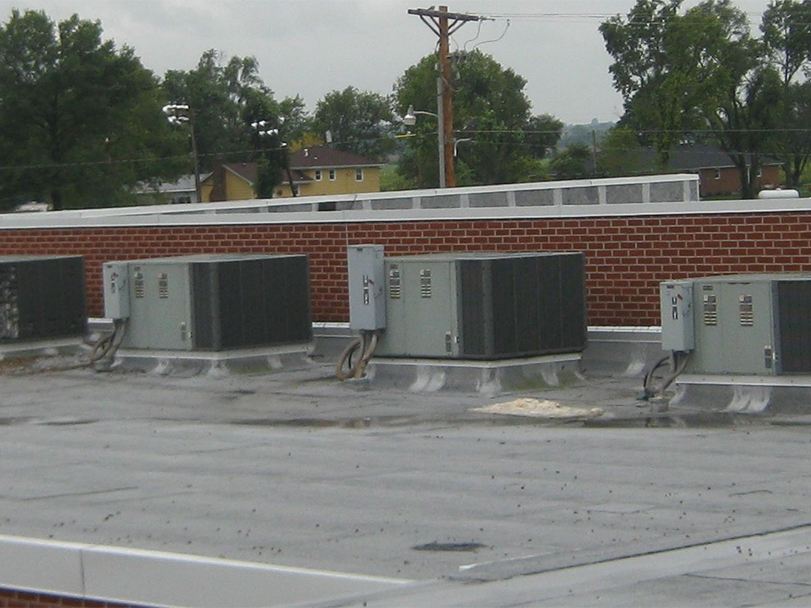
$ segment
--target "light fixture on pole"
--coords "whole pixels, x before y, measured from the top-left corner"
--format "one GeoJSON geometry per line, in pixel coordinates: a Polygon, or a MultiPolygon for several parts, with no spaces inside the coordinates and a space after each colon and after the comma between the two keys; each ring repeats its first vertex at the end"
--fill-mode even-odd
{"type": "Polygon", "coordinates": [[[195,187],[196,195],[196,202],[202,202],[201,195],[200,177],[197,146],[194,128],[194,113],[188,104],[168,104],[163,107],[162,110],[170,123],[174,125],[189,124],[194,166],[195,187]]]}
{"type": "MultiPolygon", "coordinates": [[[[266,120],[261,120],[256,122],[251,123],[251,127],[256,130],[257,134],[261,137],[263,136],[268,137],[273,136],[280,137],[279,129],[271,127],[271,122],[266,120]]],[[[298,196],[298,188],[294,185],[292,172],[290,167],[289,154],[289,149],[286,142],[280,142],[279,146],[284,153],[284,163],[286,172],[290,186],[292,197],[298,196]]],[[[280,118],[280,122],[283,120],[280,118]]]]}
{"type": "Polygon", "coordinates": [[[415,126],[418,115],[427,115],[437,118],[438,153],[439,171],[439,184],[440,188],[447,188],[445,142],[445,132],[443,116],[443,106],[441,94],[442,84],[441,78],[437,79],[438,96],[437,113],[414,110],[413,105],[409,105],[407,113],[403,118],[403,123],[407,126],[415,126]]]}

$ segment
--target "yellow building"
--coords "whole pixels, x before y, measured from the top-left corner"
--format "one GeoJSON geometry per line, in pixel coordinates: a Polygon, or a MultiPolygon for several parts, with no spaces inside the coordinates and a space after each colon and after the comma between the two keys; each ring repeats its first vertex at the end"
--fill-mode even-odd
{"type": "Polygon", "coordinates": [[[213,202],[256,199],[255,187],[257,176],[257,163],[216,163],[211,173],[201,179],[200,189],[202,202],[213,202]]]}
{"type": "MultiPolygon", "coordinates": [[[[369,159],[350,153],[323,146],[312,146],[290,155],[290,165],[294,186],[298,188],[298,196],[319,196],[335,194],[348,194],[380,191],[380,170],[383,165],[369,159]]],[[[284,175],[283,181],[274,193],[274,197],[291,197],[291,191],[288,176],[284,175]]]]}

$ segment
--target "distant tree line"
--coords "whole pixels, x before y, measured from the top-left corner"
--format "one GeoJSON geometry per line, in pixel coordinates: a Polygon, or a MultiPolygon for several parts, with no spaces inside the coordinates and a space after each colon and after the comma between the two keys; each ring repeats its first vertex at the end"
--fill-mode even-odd
{"type": "Polygon", "coordinates": [[[708,0],[682,11],[683,0],[638,0],[627,16],[615,16],[599,26],[607,48],[614,61],[610,69],[615,87],[624,98],[624,114],[614,133],[609,134],[606,159],[608,169],[631,165],[635,148],[648,145],[656,149],[659,167],[665,167],[675,146],[687,143],[709,143],[723,149],[740,172],[743,198],[756,196],[756,182],[764,157],[773,156],[782,162],[788,187],[798,186],[811,154],[811,85],[807,79],[811,66],[811,2],[807,0],[772,0],[762,15],[759,37],[751,33],[748,16],[729,0],[708,0]]]}
{"type": "MultiPolygon", "coordinates": [[[[136,187],[172,180],[193,171],[189,123],[194,128],[200,171],[210,170],[216,160],[259,163],[258,195],[269,196],[282,179],[288,152],[308,145],[325,144],[377,160],[399,159],[394,184],[399,187],[438,186],[437,120],[426,116],[409,130],[400,119],[410,106],[426,112],[436,111],[436,58],[431,54],[399,77],[390,96],[361,91],[352,86],[326,94],[309,114],[300,95],[278,100],[259,75],[259,66],[254,57],[228,57],[215,50],[206,51],[192,70],[170,70],[161,79],[143,66],[133,49],[103,39],[102,23],[74,17],[55,23],[42,11],[12,11],[0,31],[0,210],[33,200],[46,201],[55,209],[132,204],[136,187]],[[170,104],[188,106],[183,122],[171,124],[161,109],[170,104]]],[[[542,179],[548,170],[541,161],[553,151],[564,125],[551,115],[533,115],[524,89],[526,80],[479,51],[454,54],[454,120],[459,185],[490,184],[542,179]]]]}

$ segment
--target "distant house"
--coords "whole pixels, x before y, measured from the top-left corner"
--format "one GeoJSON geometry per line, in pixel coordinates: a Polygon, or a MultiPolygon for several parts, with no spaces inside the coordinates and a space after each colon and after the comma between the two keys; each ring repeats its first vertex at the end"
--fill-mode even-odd
{"type": "MultiPolygon", "coordinates": [[[[740,172],[728,154],[719,148],[701,144],[689,144],[675,147],[671,150],[670,158],[665,171],[672,173],[693,173],[700,177],[700,194],[704,197],[740,194],[742,188],[740,172]]],[[[649,174],[661,172],[657,165],[657,152],[652,148],[645,147],[627,151],[621,166],[630,173],[639,174],[649,174]]],[[[772,189],[780,187],[780,161],[774,158],[761,156],[759,160],[760,167],[756,182],[756,189],[772,189]]]]}
{"type": "MultiPolygon", "coordinates": [[[[384,164],[350,153],[323,146],[312,146],[301,150],[290,156],[290,167],[293,179],[293,185],[298,188],[299,196],[316,196],[334,194],[347,194],[380,191],[380,169],[384,164]]],[[[287,197],[292,196],[289,179],[285,173],[282,184],[274,192],[275,197],[287,197]]]]}
{"type": "Polygon", "coordinates": [[[256,199],[257,163],[226,163],[216,162],[211,173],[201,178],[201,196],[202,202],[217,202],[256,199]]]}
{"type": "Polygon", "coordinates": [[[160,181],[155,184],[143,184],[139,185],[135,192],[142,204],[171,204],[194,203],[198,202],[195,186],[195,179],[194,175],[186,175],[173,182],[164,182],[160,181]]]}
{"type": "MultiPolygon", "coordinates": [[[[727,153],[720,149],[709,146],[696,144],[680,146],[674,149],[671,156],[669,167],[673,172],[687,172],[699,175],[700,181],[700,192],[702,196],[730,195],[740,193],[741,189],[741,177],[740,172],[727,153]]],[[[780,161],[770,157],[760,157],[761,166],[756,181],[756,189],[772,189],[780,187],[780,161]]]]}

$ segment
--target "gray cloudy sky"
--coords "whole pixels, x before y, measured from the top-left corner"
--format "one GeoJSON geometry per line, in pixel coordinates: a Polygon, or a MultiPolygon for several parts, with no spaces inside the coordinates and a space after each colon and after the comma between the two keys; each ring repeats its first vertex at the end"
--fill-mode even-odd
{"type": "MultiPolygon", "coordinates": [[[[328,92],[351,86],[388,95],[399,75],[435,49],[436,37],[418,17],[407,14],[408,8],[427,8],[431,4],[395,0],[0,0],[0,18],[5,21],[13,8],[43,10],[56,21],[77,12],[81,18],[102,21],[106,37],[133,47],[145,66],[161,76],[169,69],[191,70],[203,52],[211,47],[230,55],[257,57],[262,77],[278,98],[301,95],[310,109],[328,92]]],[[[482,15],[500,15],[495,21],[465,24],[454,37],[454,48],[478,48],[527,79],[526,90],[536,114],[549,113],[568,123],[617,120],[622,111],[621,99],[613,89],[607,69],[610,63],[597,27],[607,15],[629,12],[635,0],[457,0],[446,3],[451,12],[467,12],[482,15]]],[[[735,4],[750,14],[755,29],[769,0],[737,0],[735,4]]]]}

